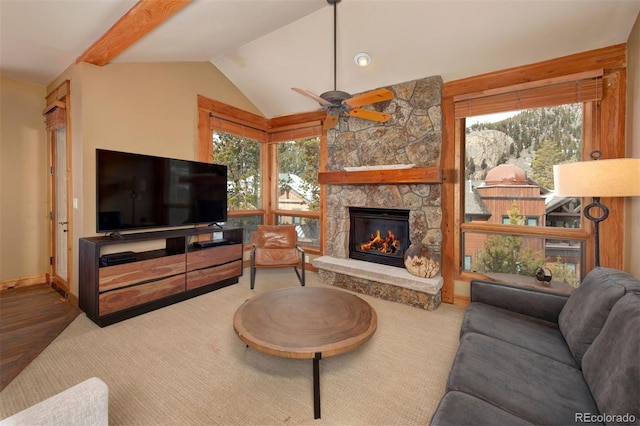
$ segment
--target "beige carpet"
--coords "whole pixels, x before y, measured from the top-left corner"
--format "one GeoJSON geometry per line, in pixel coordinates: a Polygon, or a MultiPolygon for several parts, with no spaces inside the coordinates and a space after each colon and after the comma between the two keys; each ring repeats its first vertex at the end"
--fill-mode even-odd
{"type": "MultiPolygon", "coordinates": [[[[248,269],[237,284],[134,318],[101,329],[82,314],[13,381],[0,394],[0,419],[10,415],[87,378],[97,376],[109,384],[109,424],[175,424],[322,424],[357,425],[424,424],[428,422],[444,390],[449,369],[458,344],[458,335],[463,313],[463,308],[443,304],[433,312],[361,295],[378,313],[378,329],[369,342],[352,352],[323,359],[320,363],[320,378],[322,419],[313,420],[312,361],[280,358],[246,348],[233,332],[232,319],[236,308],[247,299],[262,292],[298,284],[291,270],[258,270],[256,290],[250,291],[248,269]]],[[[316,274],[307,273],[307,285],[320,286],[316,274]]]]}

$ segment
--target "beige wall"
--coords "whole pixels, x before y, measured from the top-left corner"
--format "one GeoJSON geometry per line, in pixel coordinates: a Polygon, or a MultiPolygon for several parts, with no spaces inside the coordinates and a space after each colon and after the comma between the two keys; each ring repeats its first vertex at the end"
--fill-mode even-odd
{"type": "MultiPolygon", "coordinates": [[[[73,273],[71,279],[71,293],[78,296],[78,238],[95,235],[95,148],[103,148],[185,159],[197,159],[197,95],[202,95],[258,114],[262,114],[232,83],[209,62],[195,63],[158,63],[112,64],[102,67],[86,64],[72,65],[43,91],[41,97],[43,105],[45,92],[53,89],[66,79],[71,81],[71,126],[73,181],[72,192],[78,206],[73,212],[73,273]]],[[[48,242],[46,230],[43,237],[48,242]]]]}
{"type": "Polygon", "coordinates": [[[42,112],[45,107],[45,88],[8,79],[0,78],[0,275],[0,281],[20,279],[45,274],[48,270],[49,242],[48,238],[47,165],[46,133],[42,112]]]}
{"type": "MultiPolygon", "coordinates": [[[[640,158],[640,14],[637,18],[627,43],[627,109],[626,114],[627,126],[626,130],[627,146],[626,157],[640,158]]],[[[634,197],[626,201],[627,207],[625,213],[625,224],[624,269],[635,276],[640,277],[640,197],[634,197]]]]}

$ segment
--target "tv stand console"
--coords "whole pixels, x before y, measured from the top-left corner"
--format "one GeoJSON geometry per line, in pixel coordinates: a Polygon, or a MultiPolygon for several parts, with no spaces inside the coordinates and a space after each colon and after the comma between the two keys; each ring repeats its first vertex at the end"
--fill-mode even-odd
{"type": "Polygon", "coordinates": [[[79,242],[80,261],[79,266],[79,306],[91,320],[102,327],[236,283],[243,272],[243,228],[216,228],[206,227],[126,234],[120,239],[113,239],[108,236],[81,238],[79,242]],[[157,250],[133,251],[126,245],[132,243],[149,243],[165,247],[157,250]],[[122,256],[122,263],[118,262],[119,256],[103,256],[105,250],[113,251],[115,245],[115,251],[127,252],[127,256],[122,256]],[[197,244],[197,239],[204,240],[203,244],[197,244]],[[216,244],[208,241],[219,241],[224,243],[216,244]],[[105,258],[109,258],[112,262],[105,262],[105,258]]]}

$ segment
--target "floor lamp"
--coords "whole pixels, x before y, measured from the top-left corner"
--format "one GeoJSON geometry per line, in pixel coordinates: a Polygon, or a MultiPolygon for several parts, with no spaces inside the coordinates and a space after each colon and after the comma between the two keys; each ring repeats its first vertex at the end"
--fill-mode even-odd
{"type": "Polygon", "coordinates": [[[609,214],[609,209],[600,202],[600,197],[617,197],[640,196],[640,158],[600,159],[601,151],[594,151],[590,154],[593,161],[584,161],[553,166],[554,176],[554,191],[558,196],[571,197],[592,197],[593,202],[582,209],[585,217],[594,223],[595,266],[600,266],[599,233],[599,223],[605,220],[609,214]]]}

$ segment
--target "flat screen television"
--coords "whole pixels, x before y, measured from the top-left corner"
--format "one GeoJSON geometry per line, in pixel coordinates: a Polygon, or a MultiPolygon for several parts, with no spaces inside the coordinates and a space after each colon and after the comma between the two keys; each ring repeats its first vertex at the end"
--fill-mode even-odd
{"type": "Polygon", "coordinates": [[[124,152],[96,149],[96,226],[97,232],[122,231],[161,227],[173,227],[200,224],[211,224],[227,221],[227,166],[223,165],[167,158],[124,152]]]}

